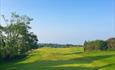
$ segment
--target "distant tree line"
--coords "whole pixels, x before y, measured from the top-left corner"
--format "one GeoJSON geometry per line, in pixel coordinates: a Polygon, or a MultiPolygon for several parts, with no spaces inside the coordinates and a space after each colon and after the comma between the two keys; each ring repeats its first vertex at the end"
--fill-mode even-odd
{"type": "Polygon", "coordinates": [[[47,43],[39,43],[38,46],[38,48],[46,47],[55,48],[63,48],[76,47],[82,47],[82,45],[78,45],[68,44],[59,44],[47,43]]]}
{"type": "Polygon", "coordinates": [[[93,51],[102,50],[100,51],[105,50],[115,50],[115,38],[110,38],[106,40],[104,41],[105,40],[100,40],[86,41],[85,40],[84,45],[80,45],[66,44],[59,44],[45,43],[40,43],[38,44],[38,48],[46,47],[55,48],[63,48],[76,47],[84,47],[84,51],[93,51]]]}
{"type": "Polygon", "coordinates": [[[5,19],[4,15],[2,15],[3,18],[5,22],[6,26],[1,25],[1,22],[0,25],[0,59],[11,59],[17,57],[17,56],[26,54],[29,50],[36,48],[37,48],[37,41],[38,41],[37,37],[34,33],[29,31],[31,28],[29,25],[32,20],[32,19],[27,16],[24,15],[24,16],[17,15],[16,13],[12,13],[11,16],[10,20],[5,19]]]}
{"type": "Polygon", "coordinates": [[[84,42],[84,51],[88,51],[101,50],[115,50],[115,38],[109,38],[109,39],[105,41],[101,40],[87,41],[84,42]]]}

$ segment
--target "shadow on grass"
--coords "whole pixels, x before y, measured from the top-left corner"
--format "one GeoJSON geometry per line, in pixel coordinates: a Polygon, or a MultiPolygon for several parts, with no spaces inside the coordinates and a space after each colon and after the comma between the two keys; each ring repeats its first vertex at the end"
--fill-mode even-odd
{"type": "Polygon", "coordinates": [[[77,54],[81,54],[85,52],[77,51],[79,52],[67,53],[61,55],[66,55],[77,54]]]}
{"type": "Polygon", "coordinates": [[[115,54],[113,55],[104,55],[94,56],[90,56],[78,58],[71,59],[74,60],[76,60],[85,61],[83,62],[87,61],[88,63],[93,61],[96,60],[100,60],[105,58],[109,58],[110,57],[115,56],[115,54]]]}
{"type": "MultiPolygon", "coordinates": [[[[112,64],[108,64],[97,68],[97,69],[101,69],[106,67],[110,67],[114,65],[115,66],[115,63],[110,63],[112,64]]],[[[114,70],[114,69],[113,68],[113,70],[114,70]]],[[[114,68],[115,68],[115,67],[114,67],[114,68]]]]}
{"type": "Polygon", "coordinates": [[[11,65],[9,62],[9,65],[2,67],[2,70],[39,70],[37,69],[42,70],[97,70],[101,68],[113,65],[114,64],[109,64],[101,67],[95,68],[97,67],[91,68],[93,67],[78,67],[80,66],[75,67],[77,66],[71,67],[72,66],[68,67],[55,67],[59,65],[72,64],[87,64],[93,62],[91,61],[100,60],[106,58],[108,58],[114,56],[115,56],[115,55],[101,55],[99,56],[91,56],[87,57],[89,56],[85,57],[79,58],[68,60],[64,60],[50,61],[36,61],[32,63],[22,63],[16,64],[16,62],[24,61],[26,58],[12,62],[11,61],[11,65]]]}

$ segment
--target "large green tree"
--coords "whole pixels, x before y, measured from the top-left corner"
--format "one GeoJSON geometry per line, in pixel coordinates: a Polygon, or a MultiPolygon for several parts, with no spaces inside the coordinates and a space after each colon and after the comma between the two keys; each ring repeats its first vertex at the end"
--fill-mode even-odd
{"type": "Polygon", "coordinates": [[[37,45],[37,41],[38,41],[37,37],[34,33],[29,31],[31,28],[29,25],[32,20],[32,19],[27,16],[24,15],[24,16],[17,15],[16,13],[12,13],[11,15],[11,19],[7,21],[6,20],[4,16],[3,17],[4,21],[5,19],[6,26],[4,26],[0,25],[0,58],[5,59],[13,58],[13,57],[24,54],[29,50],[30,50],[36,47],[37,45]]]}

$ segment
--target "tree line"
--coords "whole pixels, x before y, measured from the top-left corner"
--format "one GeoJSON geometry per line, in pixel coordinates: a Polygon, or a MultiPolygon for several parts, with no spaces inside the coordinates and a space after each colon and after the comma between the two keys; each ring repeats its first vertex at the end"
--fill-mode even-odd
{"type": "Polygon", "coordinates": [[[38,46],[38,48],[46,47],[53,48],[63,48],[76,47],[82,47],[82,45],[78,45],[68,44],[59,44],[47,43],[39,43],[38,46]]]}
{"type": "Polygon", "coordinates": [[[85,41],[83,45],[79,45],[67,44],[59,44],[45,43],[40,43],[38,44],[38,48],[46,47],[55,48],[63,48],[76,47],[83,47],[85,52],[87,51],[91,52],[89,51],[94,51],[101,50],[99,51],[106,50],[115,50],[115,38],[113,37],[114,38],[110,38],[106,40],[95,40],[89,41],[85,41]]]}
{"type": "Polygon", "coordinates": [[[115,38],[108,38],[110,39],[103,41],[105,40],[99,40],[89,41],[85,41],[84,44],[84,51],[88,51],[101,50],[115,50],[115,38]]]}
{"type": "Polygon", "coordinates": [[[9,20],[5,18],[5,17],[4,15],[0,16],[4,19],[6,25],[4,26],[0,24],[0,59],[9,59],[13,58],[17,56],[26,54],[28,51],[37,47],[37,41],[38,41],[37,37],[34,33],[29,31],[31,28],[29,25],[30,25],[30,22],[34,19],[27,17],[29,16],[23,15],[21,16],[15,13],[12,13],[10,18],[9,20]]]}

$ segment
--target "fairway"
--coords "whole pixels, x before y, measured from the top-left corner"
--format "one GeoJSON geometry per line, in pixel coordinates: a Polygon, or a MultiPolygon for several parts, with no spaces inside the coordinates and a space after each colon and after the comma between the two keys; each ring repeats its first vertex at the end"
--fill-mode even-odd
{"type": "Polygon", "coordinates": [[[83,52],[83,48],[81,47],[74,48],[76,47],[70,48],[48,48],[44,47],[44,48],[37,49],[32,51],[28,56],[24,58],[19,60],[15,60],[7,62],[4,62],[0,63],[0,70],[114,70],[115,68],[115,51],[104,51],[88,52],[90,53],[86,52],[83,52]]]}
{"type": "Polygon", "coordinates": [[[115,70],[115,0],[0,0],[0,70],[115,70]]]}

